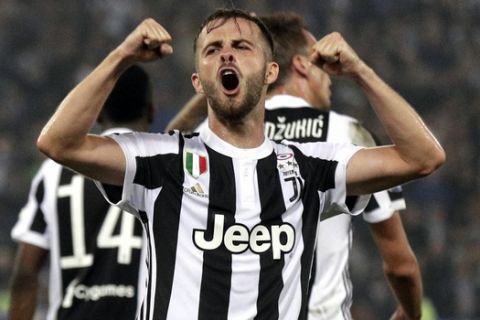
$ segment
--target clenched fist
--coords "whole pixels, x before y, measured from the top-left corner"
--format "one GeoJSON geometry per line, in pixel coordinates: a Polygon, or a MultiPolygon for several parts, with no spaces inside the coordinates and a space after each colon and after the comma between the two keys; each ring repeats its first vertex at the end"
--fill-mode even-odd
{"type": "Polygon", "coordinates": [[[152,61],[172,54],[173,50],[171,43],[172,39],[169,33],[157,22],[153,18],[148,18],[141,22],[134,31],[130,33],[127,37],[117,48],[122,57],[133,62],[143,62],[152,61]]]}
{"type": "Polygon", "coordinates": [[[312,48],[312,52],[310,58],[313,63],[321,68],[330,75],[355,75],[359,73],[365,65],[363,61],[358,56],[356,53],[344,39],[341,34],[336,31],[325,36],[316,43],[312,48]]]}

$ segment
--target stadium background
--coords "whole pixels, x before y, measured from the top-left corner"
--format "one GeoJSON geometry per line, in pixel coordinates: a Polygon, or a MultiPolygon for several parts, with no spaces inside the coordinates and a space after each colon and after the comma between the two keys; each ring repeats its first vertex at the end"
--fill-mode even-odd
{"type": "MultiPolygon", "coordinates": [[[[331,31],[340,31],[364,60],[369,64],[390,84],[411,102],[433,130],[447,151],[447,164],[431,177],[404,185],[408,208],[402,215],[408,235],[421,266],[425,293],[440,319],[480,319],[480,162],[480,128],[480,0],[364,0],[350,1],[346,0],[204,1],[148,1],[128,0],[42,1],[0,0],[0,211],[2,215],[0,232],[0,320],[5,318],[6,298],[15,247],[9,236],[18,212],[25,201],[32,176],[44,158],[35,148],[36,138],[46,120],[69,90],[144,18],[151,16],[161,23],[172,34],[175,53],[167,60],[145,65],[152,77],[155,88],[155,104],[158,111],[153,131],[161,131],[180,106],[194,93],[189,79],[193,69],[192,42],[200,22],[215,8],[235,6],[262,14],[278,10],[294,10],[304,16],[314,34],[318,37],[331,31]]],[[[352,251],[351,272],[354,283],[354,311],[358,319],[387,319],[394,307],[394,302],[382,274],[380,261],[365,224],[359,218],[354,220],[354,247],[352,251]]],[[[386,143],[386,138],[361,92],[350,81],[335,79],[333,90],[333,108],[358,118],[386,143]]]]}

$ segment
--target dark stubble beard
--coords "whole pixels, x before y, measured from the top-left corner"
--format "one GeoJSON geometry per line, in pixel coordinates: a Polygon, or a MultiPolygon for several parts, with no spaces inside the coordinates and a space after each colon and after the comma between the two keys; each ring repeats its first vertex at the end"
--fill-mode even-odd
{"type": "Polygon", "coordinates": [[[255,108],[259,101],[263,90],[266,67],[263,68],[263,69],[246,79],[246,91],[242,100],[236,102],[234,98],[230,98],[223,95],[223,93],[215,90],[215,82],[207,80],[202,81],[202,85],[209,104],[220,121],[232,124],[236,124],[241,123],[246,116],[255,108]]]}

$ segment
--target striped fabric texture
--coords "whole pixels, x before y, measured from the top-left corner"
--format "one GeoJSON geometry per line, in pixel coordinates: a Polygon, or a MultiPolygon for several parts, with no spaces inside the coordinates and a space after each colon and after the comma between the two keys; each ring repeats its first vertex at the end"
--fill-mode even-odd
{"type": "MultiPolygon", "coordinates": [[[[349,145],[325,144],[291,145],[274,143],[268,139],[259,147],[252,149],[239,149],[220,139],[206,127],[199,135],[183,136],[179,134],[145,134],[137,133],[113,136],[123,149],[127,159],[127,165],[122,198],[117,204],[140,218],[148,235],[148,282],[145,299],[138,319],[305,319],[307,315],[308,287],[319,217],[323,212],[350,213],[345,203],[345,170],[348,159],[360,148],[349,145]]],[[[98,184],[107,198],[105,190],[98,184]]]]}

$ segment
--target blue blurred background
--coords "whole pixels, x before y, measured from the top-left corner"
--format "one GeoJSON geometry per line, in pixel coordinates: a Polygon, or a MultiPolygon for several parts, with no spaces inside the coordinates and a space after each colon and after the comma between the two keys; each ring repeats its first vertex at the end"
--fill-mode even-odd
{"type": "MultiPolygon", "coordinates": [[[[144,65],[153,78],[157,116],[152,131],[160,131],[194,92],[189,79],[193,70],[192,43],[201,21],[216,8],[233,6],[262,14],[280,10],[293,10],[303,15],[317,38],[331,31],[340,31],[357,53],[391,85],[412,103],[435,133],[447,151],[447,164],[431,176],[404,186],[408,208],[402,214],[407,233],[422,268],[425,295],[439,319],[480,319],[480,162],[480,62],[480,0],[356,0],[327,0],[223,1],[219,0],[185,1],[94,0],[68,1],[0,0],[0,209],[2,216],[0,227],[0,307],[1,319],[5,318],[6,298],[15,248],[9,234],[19,211],[26,200],[31,178],[44,158],[35,148],[35,141],[43,125],[64,96],[79,81],[144,18],[153,17],[163,25],[173,37],[174,55],[163,61],[144,65]]],[[[354,247],[352,251],[351,269],[354,285],[354,313],[357,319],[387,319],[394,309],[395,303],[383,276],[381,263],[364,222],[357,217],[354,222],[354,247]]],[[[333,108],[358,118],[387,144],[387,139],[362,93],[347,79],[334,79],[333,94],[333,108]]]]}

